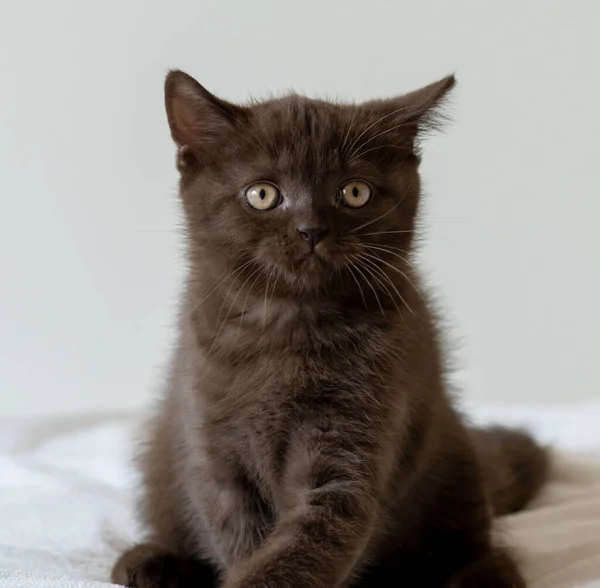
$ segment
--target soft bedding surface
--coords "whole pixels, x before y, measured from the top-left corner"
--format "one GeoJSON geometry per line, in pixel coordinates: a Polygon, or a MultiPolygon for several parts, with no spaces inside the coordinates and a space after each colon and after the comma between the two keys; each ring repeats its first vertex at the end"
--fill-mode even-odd
{"type": "MultiPolygon", "coordinates": [[[[138,421],[134,416],[117,414],[38,420],[0,419],[0,588],[107,588],[110,568],[118,553],[139,536],[133,514],[135,475],[130,466],[132,442],[138,421]]],[[[514,409],[491,407],[484,409],[472,407],[466,411],[478,422],[492,421],[528,426],[541,440],[555,444],[551,481],[543,493],[527,511],[498,521],[498,530],[501,540],[513,547],[533,588],[600,586],[600,408],[600,404],[575,407],[524,408],[514,409]]]]}

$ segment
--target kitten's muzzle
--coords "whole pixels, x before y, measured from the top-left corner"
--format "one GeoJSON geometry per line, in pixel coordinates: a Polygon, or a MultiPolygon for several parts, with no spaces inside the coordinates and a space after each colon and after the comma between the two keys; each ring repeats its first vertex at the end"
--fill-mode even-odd
{"type": "Polygon", "coordinates": [[[297,229],[298,234],[308,243],[311,252],[314,251],[315,246],[320,242],[327,232],[327,230],[323,228],[319,227],[301,227],[297,229]]]}

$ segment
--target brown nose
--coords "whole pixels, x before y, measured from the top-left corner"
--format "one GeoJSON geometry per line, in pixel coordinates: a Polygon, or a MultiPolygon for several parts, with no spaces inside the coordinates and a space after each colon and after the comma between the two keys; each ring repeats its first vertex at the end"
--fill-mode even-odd
{"type": "Polygon", "coordinates": [[[317,227],[318,228],[312,228],[302,227],[297,230],[300,236],[309,244],[311,251],[313,251],[318,242],[323,238],[326,233],[326,229],[317,227]]]}

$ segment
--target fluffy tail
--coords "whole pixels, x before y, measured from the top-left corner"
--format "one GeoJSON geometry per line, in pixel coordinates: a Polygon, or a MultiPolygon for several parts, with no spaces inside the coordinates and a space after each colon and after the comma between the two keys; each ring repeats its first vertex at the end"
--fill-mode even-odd
{"type": "Polygon", "coordinates": [[[498,516],[515,512],[524,508],[540,489],[546,480],[548,472],[549,458],[547,449],[541,446],[529,435],[525,432],[498,427],[471,430],[479,458],[483,474],[485,487],[492,505],[494,515],[498,516]]]}

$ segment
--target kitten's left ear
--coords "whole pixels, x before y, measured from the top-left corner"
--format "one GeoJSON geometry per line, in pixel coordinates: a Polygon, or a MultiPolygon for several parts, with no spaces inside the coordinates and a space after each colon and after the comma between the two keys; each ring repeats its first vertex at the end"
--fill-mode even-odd
{"type": "Polygon", "coordinates": [[[372,129],[380,133],[388,141],[393,140],[397,147],[404,147],[408,153],[414,153],[417,136],[425,131],[438,129],[445,120],[441,109],[449,93],[456,84],[455,75],[451,75],[410,93],[394,98],[386,100],[366,103],[366,107],[375,110],[380,119],[372,129]]]}
{"type": "Polygon", "coordinates": [[[454,75],[450,75],[438,81],[396,99],[406,110],[404,115],[408,120],[419,119],[425,116],[433,116],[439,113],[439,109],[443,104],[450,92],[456,84],[456,80],[454,75]]]}
{"type": "Polygon", "coordinates": [[[188,74],[178,70],[169,72],[165,82],[165,105],[172,138],[180,149],[180,165],[185,160],[189,161],[194,160],[201,161],[203,157],[210,155],[211,149],[228,138],[235,128],[237,123],[247,115],[245,109],[220,99],[213,95],[188,74]]]}

